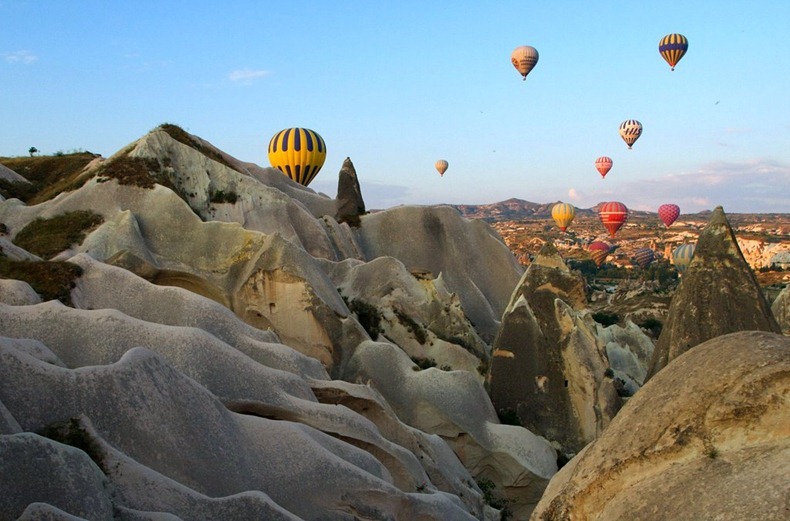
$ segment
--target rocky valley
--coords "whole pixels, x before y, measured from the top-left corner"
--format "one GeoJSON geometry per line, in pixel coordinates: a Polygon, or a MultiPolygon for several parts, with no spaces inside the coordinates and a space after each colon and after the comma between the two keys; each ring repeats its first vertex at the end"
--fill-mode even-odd
{"type": "Polygon", "coordinates": [[[684,275],[642,277],[636,269],[612,276],[577,268],[590,258],[583,246],[597,237],[593,212],[581,211],[573,234],[554,233],[542,209],[510,201],[505,218],[481,219],[477,209],[442,206],[406,206],[366,212],[363,181],[348,158],[342,167],[334,199],[299,185],[276,170],[240,161],[174,125],[162,125],[106,159],[89,153],[0,160],[0,520],[166,520],[185,519],[386,520],[787,519],[790,515],[790,339],[790,296],[782,270],[767,283],[754,272],[784,264],[789,230],[785,216],[766,216],[763,222],[734,219],[719,208],[706,215],[685,216],[676,228],[657,232],[654,215],[636,212],[621,238],[622,270],[636,247],[653,244],[657,252],[693,237],[698,249],[684,275]]]}

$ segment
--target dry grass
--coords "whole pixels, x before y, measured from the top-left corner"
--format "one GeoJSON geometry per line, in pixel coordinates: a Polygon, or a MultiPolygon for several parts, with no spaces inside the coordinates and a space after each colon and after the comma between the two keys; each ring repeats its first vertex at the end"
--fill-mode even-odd
{"type": "Polygon", "coordinates": [[[5,181],[0,181],[0,193],[6,198],[17,198],[29,205],[37,204],[53,198],[63,192],[75,190],[84,184],[92,175],[83,174],[84,167],[97,156],[89,152],[81,152],[70,154],[62,154],[51,156],[0,158],[0,163],[27,179],[32,184],[12,183],[5,181]]]}
{"type": "Polygon", "coordinates": [[[87,233],[102,223],[102,216],[89,211],[77,211],[64,214],[48,219],[39,218],[31,222],[16,234],[14,243],[29,252],[46,259],[50,258],[73,245],[82,243],[87,233]]]}
{"type": "Polygon", "coordinates": [[[205,146],[195,139],[180,127],[176,125],[168,123],[164,123],[157,128],[166,132],[171,138],[200,152],[211,159],[220,163],[234,170],[236,170],[233,166],[228,163],[224,156],[213,149],[205,146]]]}
{"type": "Polygon", "coordinates": [[[56,299],[67,305],[72,306],[70,291],[75,286],[75,281],[82,273],[82,267],[66,262],[40,261],[12,261],[0,255],[0,278],[19,280],[26,282],[46,301],[56,299]]]}

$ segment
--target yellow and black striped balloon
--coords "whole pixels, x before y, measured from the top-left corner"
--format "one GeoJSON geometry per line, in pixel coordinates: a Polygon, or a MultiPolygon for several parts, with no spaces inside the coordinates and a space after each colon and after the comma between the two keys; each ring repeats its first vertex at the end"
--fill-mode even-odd
{"type": "Polygon", "coordinates": [[[304,128],[289,128],[280,131],[271,138],[268,148],[268,156],[271,166],[279,170],[293,180],[307,187],[318,173],[325,162],[326,156],[326,148],[324,140],[319,134],[312,130],[304,128]]]}
{"type": "Polygon", "coordinates": [[[675,66],[685,54],[688,48],[688,41],[686,37],[680,34],[669,34],[661,39],[659,43],[659,51],[661,55],[670,66],[673,71],[675,66]]]}

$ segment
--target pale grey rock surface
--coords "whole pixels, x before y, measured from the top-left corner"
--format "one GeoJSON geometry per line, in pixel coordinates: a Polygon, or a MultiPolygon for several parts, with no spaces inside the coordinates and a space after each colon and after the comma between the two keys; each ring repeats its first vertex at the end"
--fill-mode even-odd
{"type": "Polygon", "coordinates": [[[790,339],[776,333],[749,331],[724,335],[703,343],[679,356],[653,378],[629,401],[599,438],[589,445],[554,477],[532,516],[534,521],[599,519],[616,520],[647,519],[653,520],[702,519],[732,520],[757,519],[768,521],[786,520],[790,511],[790,467],[786,464],[790,456],[790,403],[787,399],[790,388],[790,339]]]}
{"type": "Polygon", "coordinates": [[[0,165],[0,179],[13,183],[30,184],[30,181],[13,170],[1,164],[0,165]]]}
{"type": "Polygon", "coordinates": [[[522,277],[503,316],[501,328],[494,343],[494,355],[489,384],[490,395],[500,417],[506,417],[555,443],[562,454],[573,455],[600,434],[620,407],[620,400],[611,378],[604,376],[609,365],[604,346],[596,338],[596,326],[586,309],[585,282],[580,274],[569,271],[553,244],[546,243],[522,277]]]}
{"type": "Polygon", "coordinates": [[[771,305],[771,310],[774,315],[784,334],[790,335],[790,286],[786,286],[779,294],[771,305]]]}
{"type": "Polygon", "coordinates": [[[624,327],[616,324],[606,327],[598,325],[596,334],[599,344],[603,345],[611,368],[614,372],[614,378],[620,381],[623,388],[622,392],[627,396],[633,395],[643,384],[646,377],[648,365],[651,359],[654,348],[653,340],[643,332],[641,328],[627,319],[624,327]]]}
{"type": "MultiPolygon", "coordinates": [[[[0,239],[5,254],[16,260],[36,258],[9,242],[30,221],[85,209],[102,215],[104,223],[54,258],[78,264],[84,271],[70,294],[74,307],[27,298],[0,303],[0,431],[4,436],[35,432],[72,419],[109,466],[101,472],[114,492],[109,498],[116,516],[121,520],[219,518],[318,519],[497,519],[474,479],[491,479],[515,504],[520,518],[529,512],[556,467],[555,453],[546,441],[519,427],[499,425],[481,382],[491,350],[488,344],[521,270],[504,244],[486,224],[465,220],[452,208],[406,208],[360,216],[360,226],[337,222],[338,201],[299,185],[274,170],[238,161],[193,135],[190,146],[157,129],[104,161],[88,167],[96,176],[79,188],[32,207],[15,200],[0,202],[0,218],[10,233],[0,239]],[[130,157],[147,158],[153,179],[165,183],[150,189],[121,184],[101,174],[114,163],[130,157]],[[375,344],[340,295],[370,302],[383,318],[385,343],[375,344]],[[383,360],[393,356],[409,384],[403,388],[391,385],[383,360]],[[414,371],[409,356],[431,358],[454,371],[414,371]],[[235,202],[216,202],[219,193],[235,195],[235,202]],[[371,346],[385,346],[386,355],[370,355],[371,346]]],[[[26,518],[68,518],[76,513],[36,499],[33,491],[27,496],[26,518]]]]}
{"type": "Polygon", "coordinates": [[[21,305],[36,304],[41,302],[41,298],[30,285],[25,282],[9,279],[0,279],[0,303],[11,305],[21,305]]]}
{"type": "Polygon", "coordinates": [[[742,254],[736,238],[722,207],[716,207],[699,237],[691,263],[684,272],[679,288],[674,294],[667,319],[660,335],[649,366],[647,378],[651,378],[677,356],[705,341],[727,333],[750,330],[759,330],[780,333],[781,329],[774,318],[765,296],[754,274],[742,254]]]}

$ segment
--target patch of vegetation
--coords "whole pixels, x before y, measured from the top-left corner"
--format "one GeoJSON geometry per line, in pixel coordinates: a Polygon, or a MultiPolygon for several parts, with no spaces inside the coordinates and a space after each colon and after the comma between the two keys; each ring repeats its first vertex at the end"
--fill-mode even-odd
{"type": "Polygon", "coordinates": [[[427,334],[423,326],[418,323],[406,313],[395,308],[394,312],[400,323],[406,327],[408,331],[414,334],[415,338],[420,344],[424,344],[427,340],[427,334]]]}
{"type": "Polygon", "coordinates": [[[95,438],[90,435],[77,418],[72,418],[67,422],[57,422],[49,425],[42,429],[38,434],[53,440],[79,449],[86,453],[97,466],[106,474],[108,470],[103,450],[95,438]]]}
{"type": "Polygon", "coordinates": [[[29,205],[37,204],[53,198],[61,193],[74,190],[82,186],[92,176],[83,174],[84,169],[97,155],[87,152],[81,151],[72,153],[49,156],[38,156],[7,158],[0,158],[0,162],[26,179],[31,183],[14,183],[4,180],[0,180],[0,195],[6,198],[17,198],[29,205]]]}
{"type": "Polygon", "coordinates": [[[516,411],[510,408],[509,408],[496,411],[501,424],[508,425],[521,426],[521,422],[519,417],[516,411]]]}
{"type": "Polygon", "coordinates": [[[194,149],[213,160],[218,162],[234,170],[236,170],[225,158],[224,156],[212,148],[207,147],[194,138],[179,126],[169,123],[165,123],[160,125],[157,129],[164,131],[173,139],[194,149]]]}
{"type": "Polygon", "coordinates": [[[72,306],[71,295],[71,290],[75,285],[75,280],[82,275],[82,267],[68,262],[46,261],[16,261],[10,260],[4,255],[0,255],[0,278],[19,280],[26,282],[46,301],[56,299],[68,306],[72,306]]]}
{"type": "Polygon", "coordinates": [[[425,358],[411,357],[411,360],[417,365],[415,370],[424,370],[430,368],[438,366],[436,362],[433,358],[425,358]]]}
{"type": "Polygon", "coordinates": [[[235,204],[239,198],[235,192],[225,192],[221,190],[217,190],[217,191],[210,193],[210,202],[218,204],[225,203],[235,204]]]}
{"type": "Polygon", "coordinates": [[[487,376],[488,373],[490,368],[490,362],[486,360],[484,360],[478,365],[477,369],[478,373],[482,376],[487,376]]]}
{"type": "Polygon", "coordinates": [[[161,165],[157,160],[152,158],[144,158],[134,157],[127,155],[122,155],[104,164],[100,170],[98,175],[109,178],[114,179],[121,185],[130,185],[148,189],[152,189],[158,183],[153,174],[161,172],[161,165]]]}
{"type": "Polygon", "coordinates": [[[720,455],[719,451],[715,446],[711,445],[706,448],[704,454],[711,459],[715,459],[720,455]]]}
{"type": "Polygon", "coordinates": [[[382,316],[380,311],[374,306],[359,299],[349,299],[343,295],[343,299],[349,309],[356,317],[358,321],[363,328],[367,332],[371,339],[376,340],[383,331],[381,324],[382,316]]]}
{"type": "Polygon", "coordinates": [[[87,233],[102,223],[104,218],[90,211],[77,211],[63,214],[48,219],[38,218],[30,223],[17,233],[13,243],[42,258],[48,259],[68,248],[73,244],[81,244],[87,233]]]}
{"type": "Polygon", "coordinates": [[[592,318],[598,323],[606,327],[619,323],[620,318],[618,314],[614,312],[601,311],[592,314],[592,318]]]}
{"type": "Polygon", "coordinates": [[[446,372],[453,371],[453,368],[449,365],[445,364],[440,367],[441,370],[446,372]]]}
{"type": "Polygon", "coordinates": [[[483,500],[490,506],[500,511],[500,520],[505,521],[511,519],[512,513],[509,508],[510,500],[503,498],[495,492],[496,486],[490,479],[482,478],[477,480],[477,484],[483,494],[483,500]]]}

